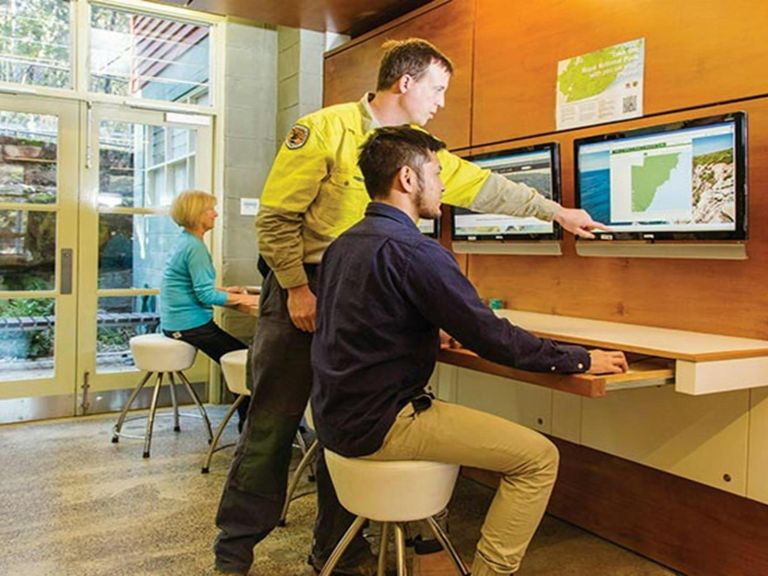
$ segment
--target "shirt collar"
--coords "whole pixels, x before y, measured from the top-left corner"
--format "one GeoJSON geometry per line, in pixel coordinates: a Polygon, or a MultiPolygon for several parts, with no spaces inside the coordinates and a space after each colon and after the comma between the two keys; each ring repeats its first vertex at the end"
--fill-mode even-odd
{"type": "Polygon", "coordinates": [[[375,94],[371,92],[366,92],[359,102],[363,121],[363,129],[364,133],[382,126],[373,113],[370,103],[374,99],[375,94]]]}
{"type": "Polygon", "coordinates": [[[366,208],[366,216],[385,217],[394,220],[415,230],[418,230],[418,228],[411,218],[403,211],[391,205],[380,202],[371,201],[366,208]]]}

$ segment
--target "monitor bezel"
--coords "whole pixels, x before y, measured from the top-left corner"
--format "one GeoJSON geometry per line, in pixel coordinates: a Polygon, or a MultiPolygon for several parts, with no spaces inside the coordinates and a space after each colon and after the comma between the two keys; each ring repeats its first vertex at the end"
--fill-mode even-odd
{"type": "Polygon", "coordinates": [[[650,243],[669,241],[677,242],[682,241],[706,242],[717,241],[742,241],[747,239],[747,208],[748,204],[747,173],[747,131],[746,112],[738,111],[667,123],[587,137],[573,140],[575,208],[582,208],[580,180],[580,148],[585,145],[597,143],[658,134],[725,123],[733,123],[735,128],[734,133],[734,150],[736,197],[736,214],[734,231],[703,230],[699,231],[624,231],[618,230],[606,231],[594,230],[596,239],[606,241],[630,241],[650,243]]]}
{"type": "MultiPolygon", "coordinates": [[[[493,152],[471,155],[463,158],[468,161],[485,160],[506,156],[536,152],[549,151],[552,169],[552,198],[554,202],[560,203],[562,195],[560,174],[561,170],[559,148],[559,142],[548,142],[527,146],[501,149],[493,152]]],[[[562,236],[562,231],[559,225],[553,221],[553,231],[549,233],[524,233],[520,234],[508,233],[489,235],[456,234],[456,217],[455,208],[451,206],[450,216],[451,224],[451,237],[454,241],[477,242],[521,242],[561,240],[562,236]]]]}
{"type": "Polygon", "coordinates": [[[438,217],[433,219],[423,219],[426,220],[431,220],[435,222],[434,231],[430,233],[419,230],[424,236],[438,240],[440,239],[441,227],[441,219],[442,218],[438,217]]]}

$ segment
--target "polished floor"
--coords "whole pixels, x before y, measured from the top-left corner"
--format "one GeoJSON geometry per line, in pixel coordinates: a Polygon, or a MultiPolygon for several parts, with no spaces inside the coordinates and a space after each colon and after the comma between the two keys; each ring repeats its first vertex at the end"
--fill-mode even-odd
{"type": "MultiPolygon", "coordinates": [[[[211,543],[215,534],[214,516],[232,448],[216,453],[209,475],[199,473],[207,446],[199,420],[183,419],[181,433],[173,433],[170,418],[158,418],[150,459],[143,460],[140,440],[122,439],[119,444],[110,444],[110,433],[115,415],[0,426],[0,574],[7,576],[204,576],[212,565],[211,543]]],[[[676,573],[552,517],[546,517],[531,546],[519,576],[672,576],[676,573]]],[[[275,530],[256,550],[256,560],[250,576],[310,576],[314,572],[304,563],[310,543],[315,501],[308,483],[300,488],[306,495],[292,503],[287,527],[275,530]]],[[[450,528],[453,539],[464,559],[471,559],[483,516],[492,495],[489,489],[460,479],[451,507],[450,528]]],[[[223,415],[223,406],[209,407],[214,426],[223,415]]],[[[142,421],[129,423],[128,428],[140,434],[142,421]]],[[[224,439],[234,440],[235,429],[232,423],[224,439]]]]}

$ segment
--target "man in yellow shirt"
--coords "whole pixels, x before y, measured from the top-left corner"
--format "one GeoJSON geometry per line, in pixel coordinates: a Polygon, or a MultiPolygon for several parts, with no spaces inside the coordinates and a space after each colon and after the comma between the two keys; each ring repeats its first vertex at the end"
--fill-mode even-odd
{"type": "MultiPolygon", "coordinates": [[[[369,199],[357,163],[359,147],[376,127],[409,124],[423,126],[442,108],[453,68],[449,59],[425,40],[412,39],[386,44],[375,93],[366,94],[360,101],[327,107],[303,118],[293,127],[277,155],[261,197],[261,207],[256,221],[260,252],[270,269],[264,280],[258,324],[252,346],[253,395],[249,415],[227,479],[216,519],[220,532],[215,542],[216,566],[221,573],[246,574],[253,560],[253,547],[276,527],[284,501],[293,439],[306,406],[312,382],[310,348],[315,325],[315,272],[325,249],[335,238],[362,218],[369,199]]],[[[509,181],[443,150],[438,153],[445,189],[442,202],[482,212],[527,216],[558,222],[563,228],[582,237],[592,237],[590,229],[602,227],[581,210],[563,208],[527,186],[509,181]]],[[[318,513],[310,562],[318,572],[354,518],[339,505],[322,456],[317,461],[318,513]]],[[[349,548],[334,572],[338,575],[375,575],[377,565],[361,535],[349,548]]]]}

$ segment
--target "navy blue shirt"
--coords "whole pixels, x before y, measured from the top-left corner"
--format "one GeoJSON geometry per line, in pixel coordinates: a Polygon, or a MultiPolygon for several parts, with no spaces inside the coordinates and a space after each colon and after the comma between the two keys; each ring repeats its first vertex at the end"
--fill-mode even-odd
{"type": "Polygon", "coordinates": [[[537,337],[497,316],[481,302],[474,287],[461,272],[452,254],[435,241],[423,235],[407,214],[390,205],[373,202],[367,208],[365,218],[334,241],[325,252],[320,269],[317,291],[317,324],[311,351],[314,378],[312,401],[316,430],[322,444],[337,453],[352,457],[370,454],[379,449],[398,412],[413,398],[421,394],[433,370],[439,348],[439,328],[443,329],[469,349],[491,361],[532,371],[569,373],[586,371],[590,366],[589,354],[583,347],[559,344],[537,337]]]}

